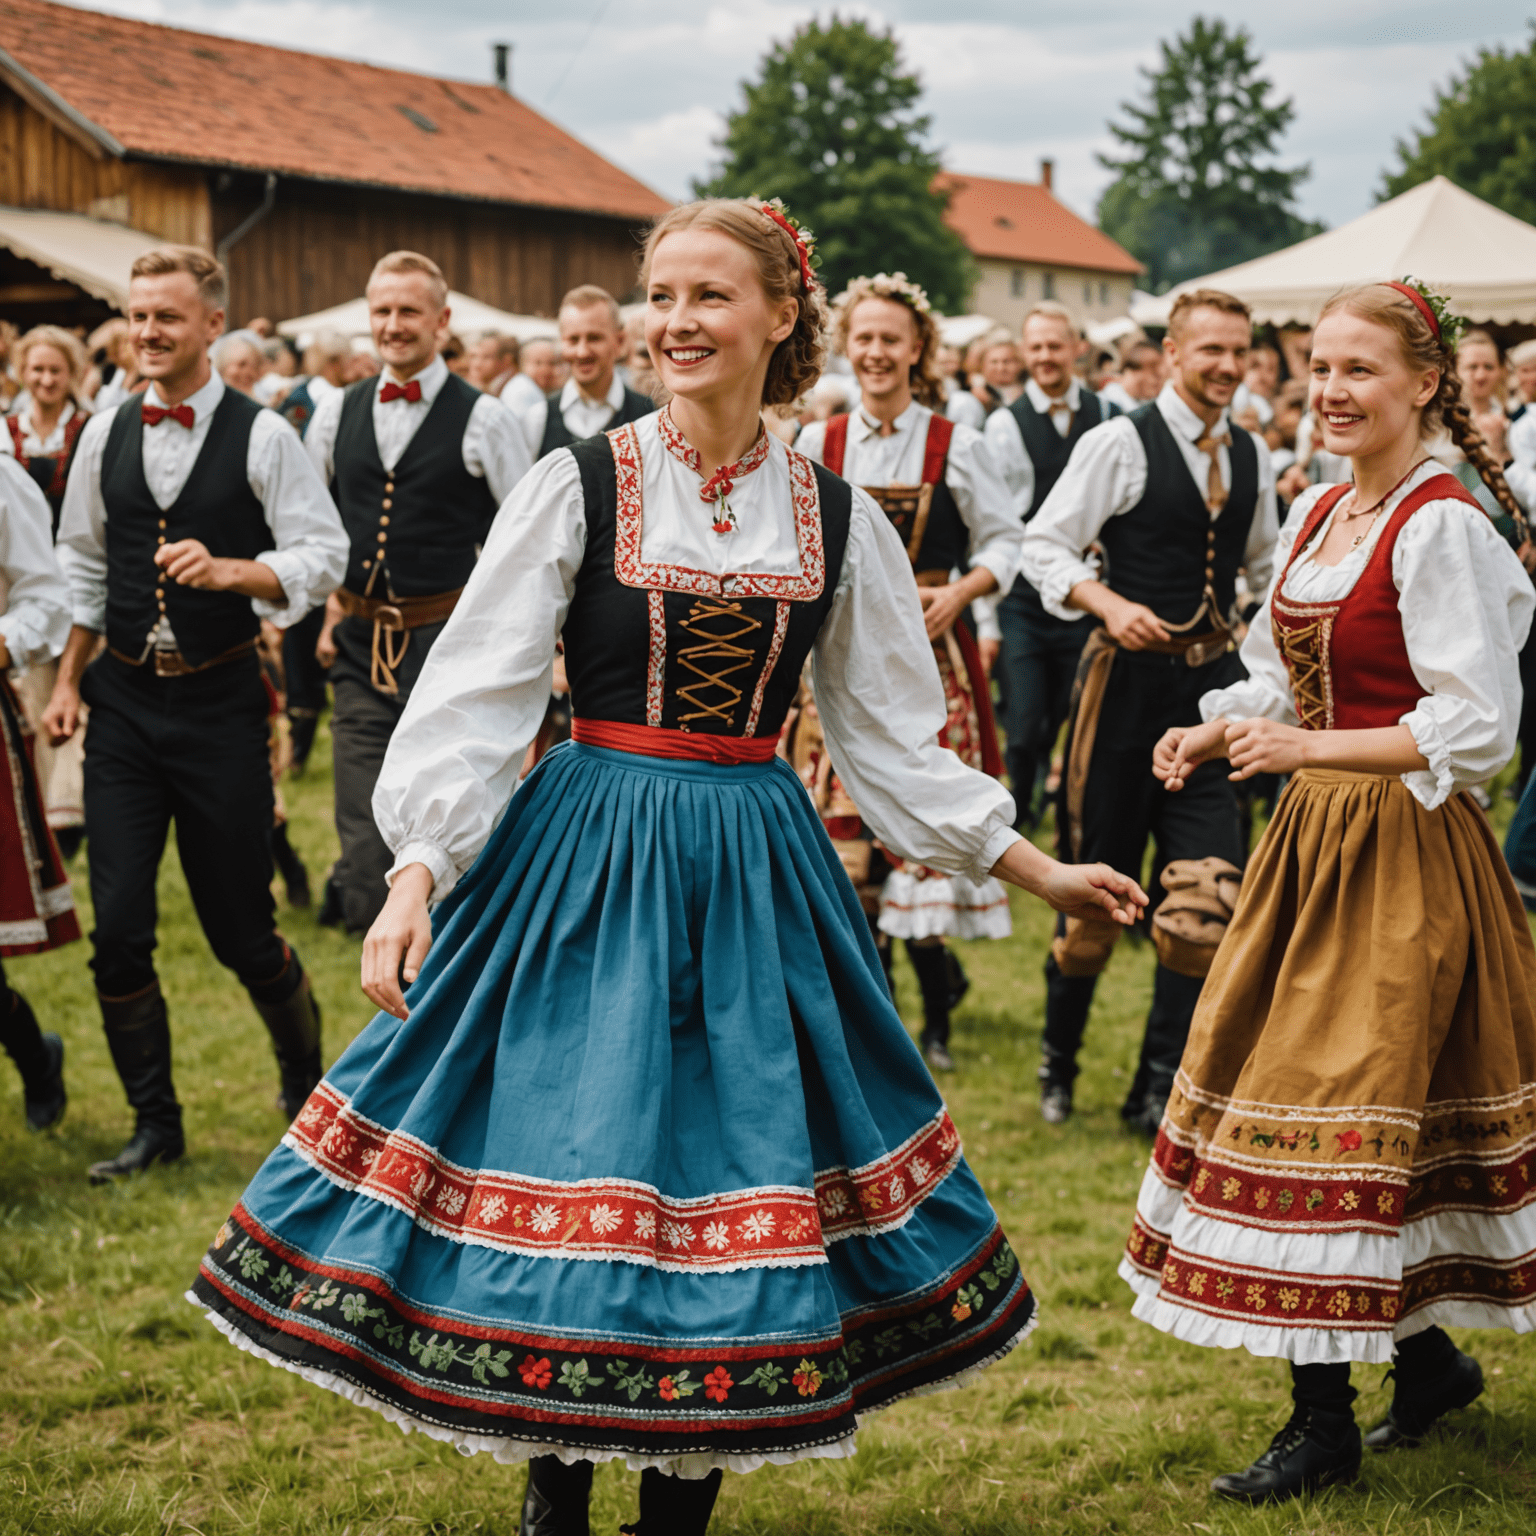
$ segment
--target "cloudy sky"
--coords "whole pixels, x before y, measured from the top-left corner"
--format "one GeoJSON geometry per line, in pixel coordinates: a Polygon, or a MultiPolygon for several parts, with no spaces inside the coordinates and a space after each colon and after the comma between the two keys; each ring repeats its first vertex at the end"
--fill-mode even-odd
{"type": "MultiPolygon", "coordinates": [[[[924,78],[936,138],[950,167],[974,173],[1034,179],[1042,155],[1056,158],[1058,194],[1090,218],[1106,177],[1094,153],[1113,146],[1104,124],[1140,86],[1139,67],[1156,62],[1158,41],[1183,29],[1198,10],[1248,27],[1281,94],[1293,97],[1298,112],[1282,157],[1313,166],[1301,197],[1304,213],[1336,225],[1368,209],[1397,139],[1422,120],[1435,90],[1482,46],[1524,44],[1531,22],[1530,0],[1479,0],[1465,9],[1437,0],[1293,0],[1196,5],[1168,0],[1081,0],[1049,5],[1027,0],[856,0],[837,9],[895,27],[908,61],[924,78]]],[[[667,195],[680,197],[714,158],[713,139],[765,48],[807,18],[833,8],[780,0],[406,0],[94,0],[90,8],[462,78],[488,78],[491,40],[513,42],[515,93],[667,195]]]]}

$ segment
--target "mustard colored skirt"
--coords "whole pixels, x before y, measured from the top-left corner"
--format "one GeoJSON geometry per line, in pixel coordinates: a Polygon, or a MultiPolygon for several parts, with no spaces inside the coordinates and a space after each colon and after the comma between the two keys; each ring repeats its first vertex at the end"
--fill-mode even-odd
{"type": "Polygon", "coordinates": [[[1294,777],[1250,863],[1233,920],[1209,973],[1143,1187],[1120,1273],[1138,1293],[1134,1315],[1186,1341],[1305,1362],[1388,1361],[1395,1341],[1431,1326],[1536,1328],[1536,952],[1519,898],[1488,822],[1465,793],[1427,811],[1396,777],[1309,769],[1294,777]]]}

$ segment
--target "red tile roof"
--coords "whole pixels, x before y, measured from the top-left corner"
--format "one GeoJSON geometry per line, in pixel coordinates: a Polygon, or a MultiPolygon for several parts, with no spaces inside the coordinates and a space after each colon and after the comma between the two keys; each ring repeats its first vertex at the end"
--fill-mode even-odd
{"type": "Polygon", "coordinates": [[[936,188],[952,192],[945,221],[960,235],[973,256],[1130,275],[1142,272],[1145,267],[1115,241],[1070,211],[1044,185],[944,172],[935,179],[936,188]]]}
{"type": "Polygon", "coordinates": [[[658,194],[493,84],[470,84],[172,28],[35,0],[0,0],[0,50],[83,118],[116,141],[130,157],[276,172],[286,175],[640,219],[652,217],[668,205],[658,194]]]}

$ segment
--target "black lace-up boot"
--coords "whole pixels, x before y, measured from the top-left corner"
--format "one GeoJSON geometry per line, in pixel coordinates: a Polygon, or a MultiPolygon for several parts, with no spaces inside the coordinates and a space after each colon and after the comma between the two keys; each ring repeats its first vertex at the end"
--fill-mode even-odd
{"type": "Polygon", "coordinates": [[[1220,1475],[1212,1483],[1213,1492],[1225,1498],[1256,1505],[1288,1500],[1332,1484],[1351,1482],[1358,1474],[1362,1457],[1362,1439],[1351,1408],[1356,1393],[1349,1383],[1349,1365],[1292,1366],[1294,1413],[1266,1451],[1245,1471],[1220,1475]]]}
{"type": "Polygon", "coordinates": [[[705,1536],[722,1480],[722,1472],[717,1468],[701,1479],[686,1479],[665,1474],[653,1467],[642,1472],[640,1487],[640,1519],[637,1524],[620,1526],[620,1531],[631,1536],[705,1536]]]}
{"type": "Polygon", "coordinates": [[[1392,1404],[1385,1418],[1366,1434],[1364,1444],[1373,1452],[1416,1446],[1435,1422],[1446,1414],[1469,1405],[1484,1391],[1482,1368],[1475,1359],[1459,1350],[1441,1328],[1432,1327],[1398,1343],[1392,1373],[1395,1388],[1392,1404]]]}
{"type": "Polygon", "coordinates": [[[565,1465],[556,1455],[530,1458],[528,1481],[519,1529],[519,1536],[590,1536],[589,1507],[594,1465],[585,1460],[565,1465]]]}

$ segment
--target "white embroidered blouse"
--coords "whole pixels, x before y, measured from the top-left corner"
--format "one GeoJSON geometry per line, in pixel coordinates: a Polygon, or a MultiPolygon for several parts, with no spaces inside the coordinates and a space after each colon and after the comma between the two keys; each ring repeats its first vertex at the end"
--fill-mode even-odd
{"type": "MultiPolygon", "coordinates": [[[[372,802],[377,825],[397,858],[390,875],[417,861],[430,868],[440,900],[474,861],[510,800],[523,757],[541,724],[549,697],[553,659],[585,550],[586,512],[577,464],[570,451],[557,451],[536,465],[502,506],[462,598],[432,650],[391,742],[372,802]]],[[[817,638],[812,661],[818,709],[832,761],[868,824],[894,852],[917,863],[982,878],[1018,837],[1009,792],[937,744],[946,709],[906,550],[885,516],[867,494],[854,490],[848,542],[830,613],[817,638]]],[[[795,504],[815,482],[806,460],[771,435],[759,466],[737,476],[730,499],[736,525],[724,536],[712,531],[716,511],[700,499],[701,477],[683,460],[667,412],[631,424],[639,454],[640,567],[681,568],[713,578],[781,578],[790,590],[804,575],[795,504]]]]}
{"type": "MultiPolygon", "coordinates": [[[[1408,519],[1391,554],[1409,663],[1425,694],[1402,718],[1430,767],[1401,775],[1403,783],[1428,810],[1436,808],[1458,789],[1486,781],[1509,761],[1515,748],[1522,696],[1517,656],[1530,630],[1536,595],[1520,562],[1483,512],[1459,500],[1431,500],[1408,519]]],[[[1260,717],[1297,724],[1289,678],[1273,637],[1268,595],[1250,626],[1240,654],[1250,676],[1244,681],[1202,696],[1203,719],[1260,717]]],[[[1319,565],[1313,557],[1332,522],[1332,513],[1280,583],[1285,597],[1298,603],[1336,602],[1351,592],[1396,509],[1412,490],[1445,468],[1429,460],[1391,495],[1364,541],[1334,566],[1319,565]]],[[[1278,537],[1274,567],[1283,571],[1304,520],[1328,486],[1318,484],[1298,496],[1278,537]]]]}

